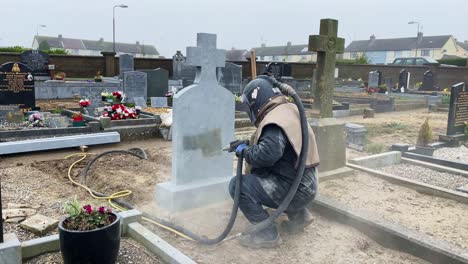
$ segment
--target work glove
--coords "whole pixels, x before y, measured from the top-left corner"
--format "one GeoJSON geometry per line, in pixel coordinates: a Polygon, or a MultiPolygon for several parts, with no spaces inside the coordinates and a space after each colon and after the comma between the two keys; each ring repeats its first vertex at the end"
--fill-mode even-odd
{"type": "Polygon", "coordinates": [[[238,145],[235,151],[236,151],[236,155],[237,157],[241,156],[241,155],[245,148],[249,147],[248,146],[247,144],[242,144],[238,145]]]}
{"type": "Polygon", "coordinates": [[[235,152],[238,147],[239,146],[243,144],[245,144],[247,147],[249,144],[249,140],[234,140],[236,141],[232,141],[229,145],[229,149],[228,152],[235,152]]]}

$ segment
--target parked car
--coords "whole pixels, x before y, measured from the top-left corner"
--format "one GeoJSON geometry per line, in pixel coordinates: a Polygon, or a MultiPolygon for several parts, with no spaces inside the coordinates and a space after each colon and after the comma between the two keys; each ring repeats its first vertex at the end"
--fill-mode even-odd
{"type": "Polygon", "coordinates": [[[390,64],[395,65],[414,65],[418,66],[432,64],[438,64],[440,63],[430,57],[401,57],[399,58],[395,58],[394,61],[390,64]]]}

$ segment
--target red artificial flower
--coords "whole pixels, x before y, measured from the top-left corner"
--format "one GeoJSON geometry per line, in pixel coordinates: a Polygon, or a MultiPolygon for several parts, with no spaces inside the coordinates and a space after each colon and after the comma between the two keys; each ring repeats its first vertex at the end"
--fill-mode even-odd
{"type": "Polygon", "coordinates": [[[90,105],[90,101],[87,99],[85,100],[80,100],[79,105],[83,107],[86,107],[90,105]]]}
{"type": "Polygon", "coordinates": [[[102,113],[102,117],[108,117],[108,115],[109,115],[107,111],[102,113]]]}
{"type": "Polygon", "coordinates": [[[91,214],[92,213],[92,209],[91,204],[90,206],[89,204],[82,207],[85,209],[88,214],[91,214]]]}
{"type": "Polygon", "coordinates": [[[117,99],[121,99],[122,97],[122,93],[120,91],[116,91],[111,94],[117,98],[117,99]]]}
{"type": "Polygon", "coordinates": [[[104,214],[105,212],[105,207],[101,206],[100,208],[99,206],[99,213],[104,214]]]}
{"type": "Polygon", "coordinates": [[[112,120],[120,120],[121,119],[120,114],[116,113],[112,115],[112,120]]]}

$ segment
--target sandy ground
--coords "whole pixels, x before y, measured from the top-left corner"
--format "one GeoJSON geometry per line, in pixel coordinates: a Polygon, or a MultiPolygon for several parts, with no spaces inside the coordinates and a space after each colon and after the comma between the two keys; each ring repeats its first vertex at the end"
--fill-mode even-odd
{"type": "Polygon", "coordinates": [[[451,200],[422,194],[412,189],[393,184],[381,179],[374,177],[362,172],[359,172],[354,176],[343,179],[324,182],[320,184],[320,191],[321,195],[330,197],[353,208],[369,212],[384,219],[427,234],[436,238],[450,242],[450,243],[468,250],[468,225],[466,219],[468,219],[468,205],[451,200]]]}

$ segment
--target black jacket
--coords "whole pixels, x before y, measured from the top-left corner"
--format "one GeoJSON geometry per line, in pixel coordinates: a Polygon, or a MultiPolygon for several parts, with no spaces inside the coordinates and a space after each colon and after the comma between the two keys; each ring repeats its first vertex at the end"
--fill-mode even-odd
{"type": "MultiPolygon", "coordinates": [[[[243,153],[246,162],[252,166],[251,173],[261,177],[272,177],[276,178],[276,182],[288,190],[296,176],[297,171],[295,167],[297,158],[294,150],[282,129],[275,125],[268,125],[263,130],[257,145],[251,146],[245,149],[243,153]]],[[[316,191],[315,175],[315,168],[306,168],[303,175],[299,192],[303,191],[308,193],[316,191]]]]}

